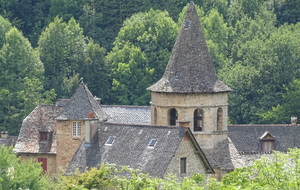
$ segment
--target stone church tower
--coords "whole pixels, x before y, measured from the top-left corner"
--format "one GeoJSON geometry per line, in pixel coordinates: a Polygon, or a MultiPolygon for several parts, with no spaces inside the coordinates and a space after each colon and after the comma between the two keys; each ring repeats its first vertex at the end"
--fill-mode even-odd
{"type": "Polygon", "coordinates": [[[228,93],[232,90],[217,78],[216,72],[209,54],[207,46],[200,25],[199,19],[193,2],[191,2],[188,8],[170,58],[163,77],[156,83],[148,88],[151,92],[151,121],[152,125],[178,125],[178,121],[186,121],[190,122],[190,127],[201,147],[206,148],[213,148],[213,146],[227,138],[228,93]]]}

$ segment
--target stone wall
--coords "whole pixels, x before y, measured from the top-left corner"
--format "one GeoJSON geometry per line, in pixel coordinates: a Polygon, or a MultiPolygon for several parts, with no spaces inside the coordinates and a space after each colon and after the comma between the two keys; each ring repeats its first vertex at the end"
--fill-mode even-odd
{"type": "Polygon", "coordinates": [[[195,173],[206,174],[206,172],[204,164],[201,159],[199,154],[195,153],[195,148],[192,142],[189,137],[185,135],[170,163],[169,167],[168,167],[164,176],[164,177],[168,177],[169,174],[175,175],[181,178],[185,177],[190,176],[195,173]],[[180,159],[184,157],[186,157],[187,162],[186,163],[186,173],[184,174],[180,174],[180,159]]]}
{"type": "Polygon", "coordinates": [[[73,121],[57,121],[56,125],[57,133],[57,173],[61,170],[65,170],[73,157],[81,142],[85,135],[85,122],[81,120],[81,136],[79,137],[73,137],[72,132],[72,127],[73,121]]]}
{"type": "Polygon", "coordinates": [[[196,93],[192,94],[168,93],[163,93],[151,92],[151,124],[154,125],[163,125],[161,126],[169,125],[170,115],[169,111],[173,108],[177,109],[178,117],[178,121],[190,121],[190,127],[198,141],[201,147],[206,148],[212,148],[213,146],[227,138],[227,128],[228,106],[228,92],[216,93],[196,93]],[[194,111],[197,109],[201,109],[203,113],[202,114],[203,127],[202,131],[194,131],[193,127],[194,125],[194,111]],[[218,129],[218,110],[220,107],[222,111],[222,116],[219,112],[219,118],[222,118],[221,127],[220,124],[218,129]]]}
{"type": "Polygon", "coordinates": [[[47,173],[49,173],[49,175],[57,174],[56,167],[56,155],[54,154],[20,154],[19,156],[21,160],[30,160],[30,159],[35,162],[39,161],[38,160],[38,158],[47,158],[47,173]]]}

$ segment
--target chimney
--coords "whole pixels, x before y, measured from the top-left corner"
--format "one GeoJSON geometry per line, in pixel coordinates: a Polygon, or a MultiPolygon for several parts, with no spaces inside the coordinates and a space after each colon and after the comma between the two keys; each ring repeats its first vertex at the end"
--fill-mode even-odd
{"type": "Polygon", "coordinates": [[[179,121],[179,126],[182,127],[188,128],[189,127],[190,121],[179,121]]]}
{"type": "Polygon", "coordinates": [[[7,139],[8,135],[8,131],[1,131],[1,138],[6,139],[7,139]]]}
{"type": "Polygon", "coordinates": [[[94,97],[95,100],[100,106],[101,100],[102,99],[95,96],[94,97]]]}
{"type": "Polygon", "coordinates": [[[95,123],[92,121],[97,121],[98,119],[97,120],[95,112],[90,112],[87,116],[87,118],[85,118],[85,142],[87,143],[91,143],[92,138],[95,132],[93,125],[95,123]]]}
{"type": "Polygon", "coordinates": [[[297,117],[291,117],[291,125],[297,125],[297,117]]]}

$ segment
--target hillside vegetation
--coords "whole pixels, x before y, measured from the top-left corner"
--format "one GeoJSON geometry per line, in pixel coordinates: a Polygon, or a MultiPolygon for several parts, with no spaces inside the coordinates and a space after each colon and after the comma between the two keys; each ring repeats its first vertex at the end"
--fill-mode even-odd
{"type": "MultiPolygon", "coordinates": [[[[53,103],[60,98],[69,98],[82,78],[94,95],[101,98],[104,104],[149,105],[150,95],[146,88],[161,78],[164,71],[184,15],[185,7],[190,1],[169,0],[165,1],[135,0],[98,0],[1,0],[0,6],[0,130],[7,130],[11,134],[17,135],[22,121],[37,105],[53,103]]],[[[289,123],[291,116],[300,116],[300,26],[300,1],[296,0],[206,0],[195,0],[201,23],[213,62],[217,70],[219,78],[232,88],[229,98],[229,119],[231,123],[289,123]]]]}

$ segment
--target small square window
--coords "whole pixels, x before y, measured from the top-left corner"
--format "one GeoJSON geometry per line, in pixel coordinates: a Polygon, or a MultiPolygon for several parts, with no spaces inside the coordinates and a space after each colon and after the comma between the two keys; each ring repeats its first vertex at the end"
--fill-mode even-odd
{"type": "Polygon", "coordinates": [[[42,132],[38,133],[40,134],[40,141],[47,141],[48,139],[48,132],[42,132]]]}
{"type": "Polygon", "coordinates": [[[116,137],[114,136],[110,136],[106,142],[105,145],[112,145],[116,137]]]}
{"type": "Polygon", "coordinates": [[[154,147],[156,145],[157,141],[157,139],[151,139],[148,145],[148,147],[154,147]]]}

